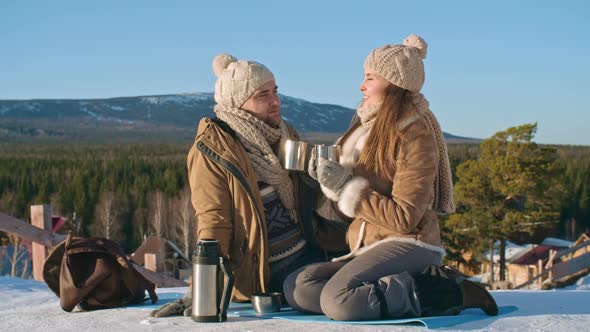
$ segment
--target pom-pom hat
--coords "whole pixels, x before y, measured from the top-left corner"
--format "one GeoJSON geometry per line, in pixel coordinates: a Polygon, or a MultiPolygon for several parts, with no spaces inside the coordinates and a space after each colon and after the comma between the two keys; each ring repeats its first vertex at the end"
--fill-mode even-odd
{"type": "Polygon", "coordinates": [[[214,59],[212,65],[213,70],[217,78],[214,96],[216,103],[235,108],[241,107],[256,90],[262,85],[274,79],[274,75],[263,65],[254,61],[238,60],[233,56],[228,54],[219,54],[214,59]]]}
{"type": "Polygon", "coordinates": [[[413,92],[419,92],[424,83],[424,69],[423,60],[426,56],[427,50],[427,43],[419,36],[411,34],[404,40],[402,45],[387,45],[374,49],[367,57],[364,63],[365,70],[370,69],[376,72],[390,82],[397,86],[413,92]]]}

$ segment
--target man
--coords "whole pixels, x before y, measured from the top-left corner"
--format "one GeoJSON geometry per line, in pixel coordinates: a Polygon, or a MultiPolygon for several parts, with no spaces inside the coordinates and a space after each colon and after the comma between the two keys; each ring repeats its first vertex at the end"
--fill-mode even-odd
{"type": "MultiPolygon", "coordinates": [[[[198,223],[197,235],[199,239],[215,239],[219,241],[223,255],[228,259],[235,281],[232,295],[233,301],[248,301],[252,294],[282,290],[283,281],[289,273],[304,265],[320,261],[326,256],[321,253],[318,243],[323,243],[322,248],[333,251],[346,248],[343,230],[322,222],[312,221],[312,214],[317,184],[301,173],[289,172],[281,167],[277,153],[282,141],[299,138],[296,131],[281,118],[280,101],[274,76],[264,65],[252,61],[238,60],[231,55],[221,54],[213,60],[213,69],[217,77],[215,88],[215,107],[216,119],[205,118],[200,121],[196,138],[187,158],[193,205],[197,213],[198,223]]],[[[190,291],[185,298],[156,309],[151,316],[158,317],[174,314],[190,315],[190,291]]]]}

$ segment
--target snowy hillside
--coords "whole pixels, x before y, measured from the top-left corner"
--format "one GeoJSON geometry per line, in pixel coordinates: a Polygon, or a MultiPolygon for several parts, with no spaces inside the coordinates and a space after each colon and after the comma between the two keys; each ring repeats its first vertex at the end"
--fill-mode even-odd
{"type": "MultiPolygon", "coordinates": [[[[230,317],[226,323],[196,323],[185,317],[159,318],[149,318],[149,310],[131,309],[114,309],[90,312],[81,312],[67,313],[61,309],[57,298],[43,283],[15,278],[0,277],[0,330],[5,331],[135,331],[139,330],[154,331],[276,331],[304,331],[308,332],[355,331],[426,331],[425,327],[414,325],[341,325],[317,323],[306,323],[278,320],[263,320],[255,318],[244,318],[230,317]]],[[[519,310],[500,316],[482,316],[482,319],[452,326],[443,330],[451,331],[587,331],[590,324],[590,277],[585,277],[565,290],[543,291],[498,291],[492,292],[499,306],[516,306],[519,310]]],[[[158,294],[168,292],[184,294],[186,288],[157,289],[158,294]]],[[[472,309],[476,314],[480,311],[472,309]]]]}
{"type": "MultiPolygon", "coordinates": [[[[213,116],[214,99],[212,93],[188,93],[186,94],[111,98],[107,99],[53,100],[24,100],[20,101],[0,100],[0,119],[66,120],[78,119],[109,123],[119,123],[128,125],[141,124],[151,124],[166,125],[178,127],[194,127],[200,118],[204,116],[213,116]]],[[[343,132],[348,126],[353,110],[341,106],[312,103],[304,100],[286,96],[282,96],[282,113],[286,119],[295,125],[297,129],[303,132],[315,131],[336,132],[343,132]]]]}
{"type": "MultiPolygon", "coordinates": [[[[5,137],[9,139],[18,140],[23,138],[94,141],[112,140],[118,138],[142,138],[153,139],[155,133],[159,133],[159,137],[168,137],[172,140],[191,140],[194,136],[194,130],[200,118],[214,116],[214,99],[212,93],[187,93],[182,94],[94,99],[10,100],[0,100],[0,138],[5,137]]],[[[282,117],[294,125],[300,133],[314,133],[335,134],[343,133],[349,125],[355,110],[337,105],[313,103],[305,100],[282,95],[282,117]]],[[[466,140],[460,137],[445,134],[447,139],[466,140]]]]}

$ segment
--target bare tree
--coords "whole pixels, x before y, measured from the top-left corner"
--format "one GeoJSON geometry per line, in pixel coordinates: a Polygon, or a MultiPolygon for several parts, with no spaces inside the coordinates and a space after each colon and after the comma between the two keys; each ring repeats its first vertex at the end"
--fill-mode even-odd
{"type": "Polygon", "coordinates": [[[7,246],[5,243],[5,239],[0,239],[2,242],[0,246],[0,274],[1,276],[4,266],[4,257],[6,256],[7,252],[7,246]]]}
{"type": "Polygon", "coordinates": [[[14,206],[15,198],[15,194],[11,192],[6,192],[1,196],[0,197],[0,211],[9,215],[15,215],[15,210],[14,206]]]}
{"type": "Polygon", "coordinates": [[[95,214],[96,212],[96,221],[92,226],[92,232],[94,236],[107,238],[118,242],[122,237],[120,224],[118,218],[119,211],[114,196],[113,192],[108,191],[102,193],[96,207],[95,214]]]}
{"type": "Polygon", "coordinates": [[[150,229],[150,233],[158,237],[163,238],[165,234],[166,228],[165,222],[166,210],[166,202],[164,193],[158,190],[151,195],[150,204],[150,223],[149,227],[150,229]]]}
{"type": "Polygon", "coordinates": [[[29,272],[28,269],[29,265],[31,262],[31,260],[30,259],[26,259],[25,261],[24,259],[24,263],[22,268],[21,275],[20,277],[23,279],[29,278],[30,277],[32,272],[29,272]]]}
{"type": "Polygon", "coordinates": [[[196,218],[195,211],[192,205],[191,198],[191,192],[187,185],[180,193],[178,197],[173,200],[172,206],[173,206],[175,238],[174,240],[181,244],[181,247],[186,257],[190,257],[189,254],[194,242],[194,236],[196,225],[196,218]]]}
{"type": "Polygon", "coordinates": [[[8,260],[11,265],[11,274],[10,272],[11,277],[17,276],[17,268],[20,261],[24,258],[27,253],[27,248],[23,244],[22,239],[16,235],[12,234],[8,234],[9,244],[12,248],[12,252],[7,256],[8,260]]]}
{"type": "Polygon", "coordinates": [[[59,201],[59,195],[58,193],[54,193],[49,196],[49,204],[51,207],[51,211],[55,214],[63,216],[65,215],[65,213],[62,209],[61,205],[59,201]]]}

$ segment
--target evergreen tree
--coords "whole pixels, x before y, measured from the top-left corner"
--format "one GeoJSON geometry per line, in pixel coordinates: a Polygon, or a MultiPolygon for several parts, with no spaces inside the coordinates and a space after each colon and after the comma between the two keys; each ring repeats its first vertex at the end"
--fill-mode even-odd
{"type": "Polygon", "coordinates": [[[531,232],[538,227],[549,227],[558,222],[559,212],[559,201],[563,191],[560,181],[556,149],[538,146],[533,140],[537,124],[526,124],[501,131],[481,143],[481,154],[478,159],[464,162],[457,169],[457,181],[455,187],[455,196],[459,208],[457,214],[446,219],[446,227],[459,237],[463,234],[469,234],[467,238],[474,241],[466,246],[480,252],[485,248],[484,242],[500,240],[500,281],[505,279],[505,242],[516,233],[526,231],[531,232]]]}

